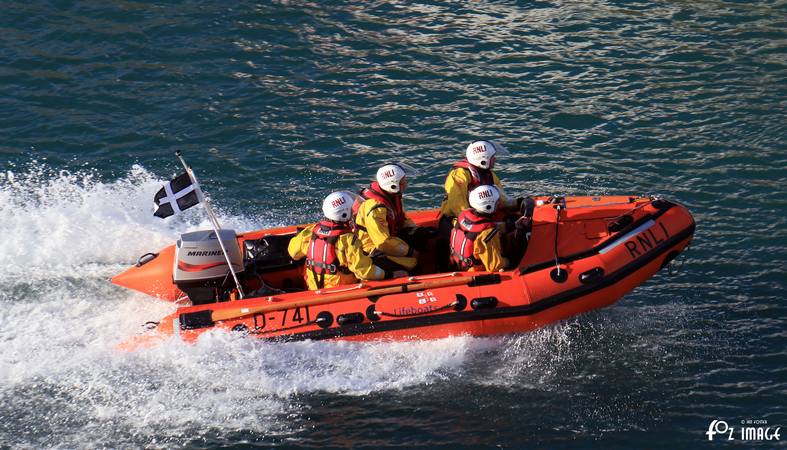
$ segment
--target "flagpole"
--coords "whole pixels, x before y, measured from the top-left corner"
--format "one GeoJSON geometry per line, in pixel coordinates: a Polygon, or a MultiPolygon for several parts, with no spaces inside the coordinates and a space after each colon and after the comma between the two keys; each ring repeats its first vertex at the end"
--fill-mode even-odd
{"type": "Polygon", "coordinates": [[[244,299],[244,293],[222,240],[220,233],[221,227],[215,215],[209,202],[205,197],[200,187],[195,175],[192,170],[187,164],[181,155],[181,151],[179,149],[175,154],[179,159],[191,180],[198,197],[199,202],[204,206],[219,243],[221,249],[228,264],[229,269],[232,275],[239,293],[240,299],[244,299]]]}

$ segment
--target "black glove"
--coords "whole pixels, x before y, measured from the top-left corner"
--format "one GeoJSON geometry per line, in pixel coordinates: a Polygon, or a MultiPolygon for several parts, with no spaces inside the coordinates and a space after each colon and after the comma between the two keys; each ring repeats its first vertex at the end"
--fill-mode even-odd
{"type": "Polygon", "coordinates": [[[531,220],[528,216],[523,216],[516,220],[515,224],[515,228],[518,230],[526,230],[530,228],[531,226],[531,220]]]}

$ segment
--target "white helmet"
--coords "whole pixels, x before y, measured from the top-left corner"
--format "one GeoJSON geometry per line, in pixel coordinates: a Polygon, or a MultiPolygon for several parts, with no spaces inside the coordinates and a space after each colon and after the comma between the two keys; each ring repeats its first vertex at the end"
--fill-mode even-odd
{"type": "Polygon", "coordinates": [[[322,208],[324,216],[330,220],[337,222],[344,222],[349,221],[352,217],[352,207],[355,200],[354,195],[346,191],[337,191],[328,195],[323,202],[322,208]]]}
{"type": "Polygon", "coordinates": [[[378,169],[376,176],[377,183],[385,191],[389,193],[399,193],[401,190],[401,182],[404,177],[413,177],[417,175],[417,171],[405,163],[397,163],[395,164],[387,164],[378,169]]]}
{"type": "Polygon", "coordinates": [[[500,199],[500,193],[497,187],[490,185],[484,185],[474,188],[469,194],[469,205],[479,213],[488,214],[494,213],[497,209],[498,203],[500,199]]]}
{"type": "Polygon", "coordinates": [[[474,166],[484,169],[491,169],[493,165],[492,158],[496,156],[504,156],[508,154],[507,149],[500,144],[493,141],[476,141],[467,146],[466,153],[466,158],[468,162],[474,166]]]}

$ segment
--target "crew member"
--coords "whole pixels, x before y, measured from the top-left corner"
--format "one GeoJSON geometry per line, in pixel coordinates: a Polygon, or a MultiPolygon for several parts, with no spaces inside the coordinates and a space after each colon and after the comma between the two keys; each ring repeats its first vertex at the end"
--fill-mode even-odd
{"type": "Polygon", "coordinates": [[[420,246],[431,231],[424,229],[418,229],[406,215],[402,201],[402,194],[408,185],[408,177],[414,176],[415,171],[404,163],[383,165],[377,172],[375,181],[360,192],[360,198],[355,208],[355,223],[364,251],[375,259],[375,263],[389,270],[402,270],[411,271],[418,263],[418,252],[415,246],[420,246]]]}
{"type": "Polygon", "coordinates": [[[332,193],[325,198],[322,208],[325,217],[313,227],[306,228],[292,238],[288,246],[288,253],[295,260],[306,258],[304,276],[308,289],[313,290],[354,283],[360,280],[377,280],[392,276],[372,262],[371,258],[364,253],[360,242],[354,233],[351,223],[354,197],[351,193],[342,191],[332,193]]]}
{"type": "Polygon", "coordinates": [[[470,207],[468,199],[469,192],[480,185],[493,185],[497,187],[501,195],[501,201],[503,208],[498,209],[498,216],[504,216],[506,209],[515,209],[518,205],[516,200],[512,201],[507,198],[503,192],[500,180],[493,170],[497,157],[509,155],[506,148],[500,144],[492,141],[476,141],[467,146],[464,160],[454,163],[444,182],[445,195],[440,208],[440,217],[438,223],[439,236],[437,246],[436,258],[438,271],[449,270],[449,256],[447,252],[450,236],[455,218],[463,211],[470,207]]]}
{"type": "Polygon", "coordinates": [[[459,270],[468,271],[486,271],[493,272],[510,269],[512,265],[517,265],[523,254],[527,241],[524,231],[527,227],[529,219],[524,216],[515,222],[516,230],[510,238],[512,246],[517,247],[511,251],[512,256],[511,263],[504,255],[504,245],[501,228],[506,226],[495,221],[495,216],[501,203],[501,197],[499,189],[493,185],[482,185],[472,190],[469,194],[469,208],[460,213],[453,226],[450,237],[450,249],[451,261],[459,270]]]}
{"type": "Polygon", "coordinates": [[[476,141],[467,146],[465,160],[454,163],[445,181],[444,187],[446,194],[440,209],[441,220],[440,227],[442,233],[447,234],[454,218],[458,217],[461,212],[470,207],[468,196],[469,192],[481,185],[492,185],[496,186],[500,194],[502,209],[514,210],[519,207],[516,199],[509,200],[503,192],[500,180],[493,170],[497,157],[508,155],[507,150],[501,145],[491,141],[476,141]]]}

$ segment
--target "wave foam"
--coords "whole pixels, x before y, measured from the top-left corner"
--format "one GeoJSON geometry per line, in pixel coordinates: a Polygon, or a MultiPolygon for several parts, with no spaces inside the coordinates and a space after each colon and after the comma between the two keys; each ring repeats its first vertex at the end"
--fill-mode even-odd
{"type": "MultiPolygon", "coordinates": [[[[40,163],[32,162],[23,171],[0,173],[0,214],[4,219],[0,224],[0,235],[4,236],[0,244],[0,282],[12,278],[43,279],[61,276],[83,276],[87,264],[128,264],[141,254],[170,244],[183,232],[210,226],[203,212],[196,207],[179,216],[162,220],[152,215],[153,196],[166,180],[155,176],[139,165],[134,165],[124,177],[111,181],[103,181],[92,171],[71,172],[55,171],[40,163]]],[[[222,217],[222,222],[229,227],[235,226],[242,230],[254,228],[253,222],[242,218],[222,217]]]]}

